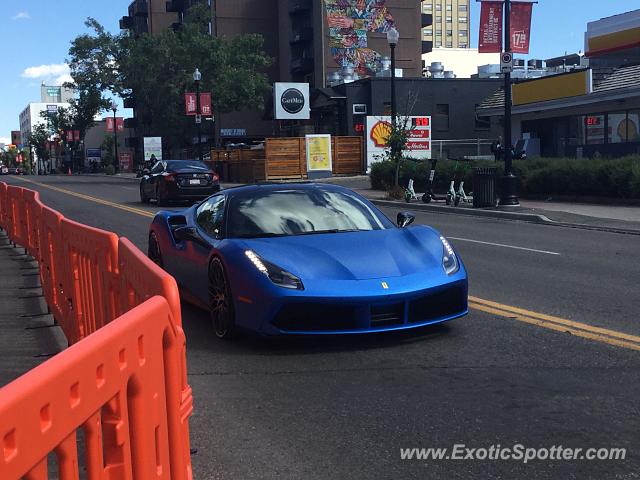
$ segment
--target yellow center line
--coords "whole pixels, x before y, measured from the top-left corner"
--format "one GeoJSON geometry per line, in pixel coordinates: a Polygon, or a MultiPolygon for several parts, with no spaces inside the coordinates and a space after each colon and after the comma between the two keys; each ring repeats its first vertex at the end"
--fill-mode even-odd
{"type": "MultiPolygon", "coordinates": [[[[640,337],[622,332],[608,329],[540,313],[472,296],[469,296],[469,308],[505,318],[514,320],[563,333],[569,333],[575,336],[611,345],[640,351],[640,337]]],[[[16,177],[23,181],[37,185],[62,193],[96,203],[115,208],[153,219],[154,214],[144,210],[109,201],[31,180],[24,178],[16,177]]]]}
{"type": "Polygon", "coordinates": [[[24,178],[18,177],[22,181],[33,184],[55,191],[103,205],[108,206],[146,217],[151,218],[155,216],[153,213],[140,209],[98,198],[61,188],[24,178]]]}

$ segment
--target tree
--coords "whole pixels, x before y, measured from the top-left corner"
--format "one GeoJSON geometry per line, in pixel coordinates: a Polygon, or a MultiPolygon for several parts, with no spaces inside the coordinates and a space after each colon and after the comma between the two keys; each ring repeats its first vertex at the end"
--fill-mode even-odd
{"type": "Polygon", "coordinates": [[[33,129],[28,139],[29,145],[33,148],[35,155],[39,161],[45,162],[50,160],[50,152],[48,147],[48,143],[50,138],[50,133],[48,127],[43,124],[37,124],[33,129]]]}
{"type": "Polygon", "coordinates": [[[101,100],[93,99],[104,109],[105,92],[135,101],[137,118],[146,128],[144,133],[162,136],[167,144],[179,147],[185,145],[185,139],[192,135],[193,120],[184,115],[183,93],[193,90],[192,74],[197,66],[203,74],[202,91],[212,91],[216,110],[225,112],[247,108],[263,108],[264,96],[271,88],[263,70],[271,64],[271,59],[263,52],[263,38],[258,35],[245,35],[230,39],[212,37],[209,32],[210,8],[205,3],[192,6],[188,11],[184,23],[178,31],[168,29],[156,35],[145,34],[135,37],[125,33],[117,35],[110,34],[96,20],[89,18],[86,24],[93,32],[78,37],[71,43],[69,64],[78,92],[99,92],[101,100]]]}

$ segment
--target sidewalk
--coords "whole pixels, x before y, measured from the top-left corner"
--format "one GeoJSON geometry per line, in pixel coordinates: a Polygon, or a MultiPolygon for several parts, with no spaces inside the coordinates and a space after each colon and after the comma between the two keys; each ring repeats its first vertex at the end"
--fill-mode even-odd
{"type": "MultiPolygon", "coordinates": [[[[458,207],[447,206],[444,202],[433,202],[429,204],[424,204],[419,200],[408,205],[403,201],[387,201],[385,191],[371,190],[368,176],[363,175],[355,177],[336,177],[320,181],[342,185],[355,191],[375,202],[383,206],[395,206],[402,208],[425,210],[441,213],[450,213],[508,219],[594,229],[617,232],[640,234],[640,207],[628,206],[558,202],[521,199],[519,207],[503,207],[480,209],[475,209],[470,205],[462,205],[458,207]]],[[[423,195],[418,193],[419,198],[423,195]]]]}
{"type": "Polygon", "coordinates": [[[36,366],[66,347],[66,341],[60,328],[53,325],[53,317],[47,314],[47,308],[41,291],[37,264],[31,257],[24,255],[24,248],[11,246],[4,231],[0,231],[0,328],[2,332],[0,339],[0,388],[36,366]]]}

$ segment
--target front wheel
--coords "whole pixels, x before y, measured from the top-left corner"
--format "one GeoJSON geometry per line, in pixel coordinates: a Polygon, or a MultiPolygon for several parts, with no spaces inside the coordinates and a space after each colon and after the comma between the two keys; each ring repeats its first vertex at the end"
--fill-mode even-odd
{"type": "Polygon", "coordinates": [[[233,336],[235,328],[235,315],[229,283],[222,263],[220,259],[216,257],[211,262],[209,268],[209,303],[211,320],[214,331],[217,337],[223,339],[228,339],[233,336]]]}
{"type": "Polygon", "coordinates": [[[422,196],[422,202],[426,204],[430,203],[432,199],[432,197],[430,194],[426,193],[422,196]]]}

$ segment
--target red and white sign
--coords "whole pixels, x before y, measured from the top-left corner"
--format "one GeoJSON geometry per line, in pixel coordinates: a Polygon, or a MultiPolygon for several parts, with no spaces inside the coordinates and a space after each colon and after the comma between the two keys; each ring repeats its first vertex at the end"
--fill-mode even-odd
{"type": "Polygon", "coordinates": [[[119,153],[119,162],[120,170],[123,171],[130,171],[131,166],[132,162],[132,157],[131,153],[124,152],[126,153],[119,153]]]}
{"type": "Polygon", "coordinates": [[[79,142],[81,140],[80,131],[78,130],[74,130],[74,140],[75,142],[79,142]]]}
{"type": "Polygon", "coordinates": [[[200,112],[202,116],[208,117],[212,115],[212,93],[200,93],[200,112]]]}
{"type": "Polygon", "coordinates": [[[16,163],[22,164],[21,163],[23,162],[23,157],[21,153],[16,156],[16,163]]]}
{"type": "Polygon", "coordinates": [[[114,121],[113,117],[107,117],[106,120],[106,132],[111,133],[115,132],[114,131],[114,121]]]}
{"type": "Polygon", "coordinates": [[[502,53],[503,24],[503,5],[502,1],[482,1],[479,34],[479,53],[502,53]]]}
{"type": "Polygon", "coordinates": [[[511,51],[514,53],[529,54],[531,26],[532,12],[533,4],[528,2],[513,2],[511,5],[511,21],[510,25],[511,45],[511,51]]]}
{"type": "Polygon", "coordinates": [[[123,132],[124,130],[124,118],[122,117],[117,117],[116,120],[116,128],[118,132],[123,132]]]}
{"type": "MultiPolygon", "coordinates": [[[[408,118],[408,125],[411,129],[409,133],[407,145],[404,155],[412,158],[425,160],[430,159],[432,154],[431,147],[431,116],[413,116],[408,118]]],[[[391,116],[386,116],[376,117],[368,116],[366,133],[367,137],[367,159],[368,169],[374,163],[382,159],[387,148],[387,141],[391,131],[391,116]]]]}
{"type": "Polygon", "coordinates": [[[185,109],[186,115],[197,115],[197,97],[195,93],[185,93],[185,109]]]}
{"type": "Polygon", "coordinates": [[[69,142],[73,142],[74,140],[74,134],[72,130],[70,130],[66,132],[66,141],[69,142]]]}

